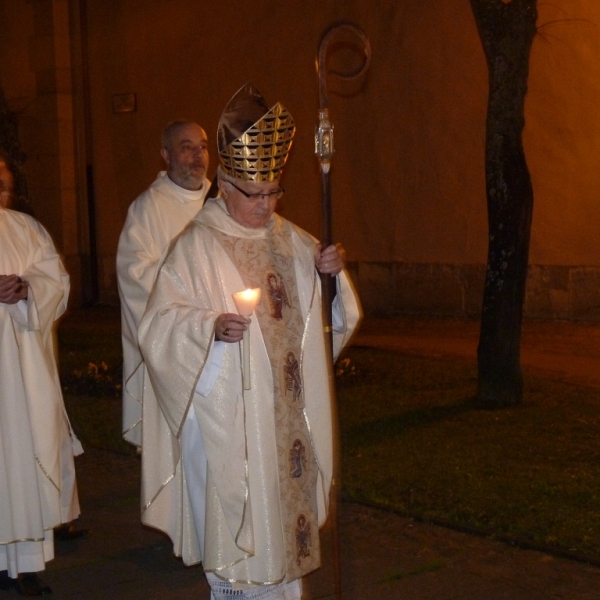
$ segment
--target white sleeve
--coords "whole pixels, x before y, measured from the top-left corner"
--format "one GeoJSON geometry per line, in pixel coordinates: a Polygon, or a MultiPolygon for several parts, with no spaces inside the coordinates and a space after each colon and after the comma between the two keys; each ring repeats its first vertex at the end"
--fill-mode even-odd
{"type": "Polygon", "coordinates": [[[24,299],[17,301],[16,306],[22,316],[26,324],[28,321],[28,304],[27,300],[24,299]]]}
{"type": "MultiPolygon", "coordinates": [[[[35,307],[32,299],[31,303],[26,300],[19,300],[17,303],[4,305],[16,325],[17,325],[25,331],[31,331],[39,328],[35,307]]],[[[33,293],[30,289],[29,296],[33,297],[33,293]]]]}
{"type": "Polygon", "coordinates": [[[205,397],[209,395],[214,386],[220,371],[223,357],[226,346],[226,342],[215,340],[209,351],[205,366],[196,385],[195,392],[205,397]]]}
{"type": "Polygon", "coordinates": [[[344,333],[346,329],[346,325],[345,318],[344,308],[340,293],[336,293],[332,303],[332,324],[333,330],[340,333],[344,333]]]}

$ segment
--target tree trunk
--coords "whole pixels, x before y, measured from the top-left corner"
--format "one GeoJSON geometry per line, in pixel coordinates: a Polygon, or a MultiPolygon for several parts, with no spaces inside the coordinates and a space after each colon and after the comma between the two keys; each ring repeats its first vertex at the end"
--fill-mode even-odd
{"type": "Polygon", "coordinates": [[[523,386],[520,359],[520,348],[522,313],[525,294],[533,203],[533,190],[522,143],[522,133],[524,125],[524,102],[526,93],[530,51],[536,31],[537,0],[470,0],[486,56],[489,72],[489,93],[486,132],[486,187],[488,211],[489,237],[488,257],[478,351],[478,402],[484,407],[495,408],[522,403],[523,386]]]}

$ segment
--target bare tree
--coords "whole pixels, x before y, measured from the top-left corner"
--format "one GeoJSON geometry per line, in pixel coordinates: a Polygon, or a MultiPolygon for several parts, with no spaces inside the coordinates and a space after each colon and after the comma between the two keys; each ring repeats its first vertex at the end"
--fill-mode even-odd
{"type": "Polygon", "coordinates": [[[470,0],[487,61],[489,73],[489,92],[486,131],[486,187],[488,211],[489,237],[488,257],[478,353],[478,402],[485,407],[494,408],[522,403],[523,385],[520,358],[521,325],[527,272],[533,204],[533,191],[522,142],[522,133],[524,125],[524,103],[527,87],[530,51],[536,31],[537,0],[470,0]]]}

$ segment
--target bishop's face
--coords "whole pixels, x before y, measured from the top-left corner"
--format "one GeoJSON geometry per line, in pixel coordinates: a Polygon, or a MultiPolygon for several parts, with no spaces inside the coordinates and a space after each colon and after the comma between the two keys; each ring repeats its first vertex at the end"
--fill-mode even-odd
{"type": "Polygon", "coordinates": [[[263,227],[267,224],[276,208],[277,201],[283,193],[278,181],[268,182],[240,181],[235,184],[227,181],[220,181],[219,186],[230,216],[239,224],[253,228],[263,227]]]}

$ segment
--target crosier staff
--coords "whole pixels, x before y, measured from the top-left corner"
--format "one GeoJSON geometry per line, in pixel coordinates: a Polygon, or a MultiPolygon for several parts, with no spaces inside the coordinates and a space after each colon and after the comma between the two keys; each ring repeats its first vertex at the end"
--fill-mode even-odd
{"type": "MultiPolygon", "coordinates": [[[[360,28],[350,23],[334,24],[327,30],[320,41],[317,59],[317,70],[319,86],[319,120],[315,133],[315,152],[320,162],[322,197],[322,233],[321,237],[322,247],[326,248],[332,244],[332,218],[330,173],[331,161],[334,151],[333,125],[329,119],[329,105],[327,91],[327,76],[331,75],[344,80],[355,80],[366,72],[370,64],[371,52],[369,40],[360,28]],[[327,56],[331,41],[346,32],[358,37],[362,44],[361,52],[365,54],[362,66],[356,71],[346,74],[335,71],[327,71],[327,56]]],[[[339,425],[333,376],[333,364],[329,370],[330,377],[333,448],[333,473],[330,498],[330,523],[332,532],[335,587],[335,599],[342,600],[341,582],[341,571],[338,514],[340,471],[339,446],[339,425]]],[[[321,282],[325,332],[331,360],[333,356],[332,321],[332,305],[335,294],[335,279],[329,274],[321,273],[321,282]]]]}

